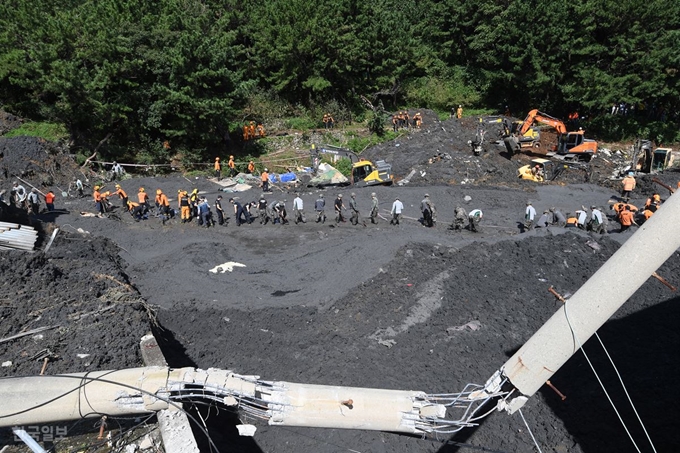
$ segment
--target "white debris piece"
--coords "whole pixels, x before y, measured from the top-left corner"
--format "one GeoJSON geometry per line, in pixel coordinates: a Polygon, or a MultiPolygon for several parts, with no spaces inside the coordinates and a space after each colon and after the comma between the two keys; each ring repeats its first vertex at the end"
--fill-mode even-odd
{"type": "Polygon", "coordinates": [[[247,424],[243,424],[241,425],[236,425],[237,428],[240,436],[246,436],[250,437],[254,436],[255,433],[257,428],[253,425],[247,424]]]}
{"type": "Polygon", "coordinates": [[[1,366],[4,367],[9,367],[13,365],[12,361],[4,361],[6,362],[2,362],[1,366]]]}
{"type": "Polygon", "coordinates": [[[230,261],[216,266],[213,268],[209,270],[209,272],[214,273],[219,273],[232,272],[235,267],[246,267],[246,265],[241,263],[233,262],[230,261]]]}

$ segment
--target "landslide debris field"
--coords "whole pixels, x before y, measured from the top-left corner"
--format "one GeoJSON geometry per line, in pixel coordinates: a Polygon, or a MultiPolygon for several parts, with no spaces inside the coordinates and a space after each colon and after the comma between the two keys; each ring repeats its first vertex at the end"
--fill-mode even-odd
{"type": "MultiPolygon", "coordinates": [[[[460,392],[467,383],[484,383],[561,305],[547,290],[551,285],[563,295],[573,294],[632,233],[617,233],[618,224],[610,222],[608,237],[555,227],[519,234],[526,200],[532,200],[538,212],[555,205],[566,212],[594,204],[605,207],[618,194],[613,183],[605,181],[616,164],[594,160],[589,182],[575,179],[540,185],[517,180],[516,170],[527,157],[507,159],[493,146],[477,159],[465,143],[474,136],[474,120],[438,122],[426,115],[425,129],[366,151],[366,157],[390,161],[399,179],[416,170],[408,185],[355,189],[363,216],[367,216],[371,191],[377,192],[384,219],[397,195],[405,204],[403,224],[396,228],[381,218],[377,225],[314,224],[312,202],[323,192],[328,208],[338,192],[348,198],[352,188],[301,189],[308,220],[307,224],[229,226],[206,229],[172,220],[163,225],[158,217],[138,222],[118,209],[111,218],[82,217],[79,212],[95,210],[90,198],[56,198],[57,214],[41,215],[44,240],[55,226],[62,229],[47,253],[0,252],[0,339],[43,327],[51,328],[0,344],[0,376],[38,375],[46,350],[56,357],[47,364],[47,374],[140,366],[139,338],[153,329],[171,366],[219,367],[272,380],[424,391],[431,393],[460,392]],[[483,209],[482,233],[455,233],[447,229],[456,205],[483,209]],[[420,200],[427,191],[438,208],[438,224],[431,230],[418,224],[420,200]],[[208,271],[229,261],[245,265],[223,273],[208,271]],[[451,157],[428,163],[438,151],[451,157]]],[[[680,333],[676,327],[680,306],[678,295],[651,278],[599,332],[658,451],[674,451],[678,426],[671,386],[679,370],[680,333]]],[[[208,417],[209,432],[222,451],[267,452],[381,452],[536,451],[522,418],[494,412],[477,427],[450,437],[423,439],[388,433],[343,430],[270,427],[259,423],[255,438],[238,438],[232,419],[223,413],[208,417]]],[[[546,386],[522,410],[542,451],[571,452],[633,451],[632,445],[582,354],[578,353],[551,380],[567,398],[563,400],[546,386]]],[[[585,349],[642,452],[652,451],[598,342],[589,341],[585,349]]],[[[198,188],[213,203],[220,187],[207,180],[172,176],[126,180],[121,183],[132,197],[141,185],[151,192],[160,187],[171,197],[180,189],[198,188]]],[[[39,140],[0,139],[3,151],[0,167],[15,172],[37,160],[33,157],[19,164],[17,156],[30,156],[39,140]]],[[[22,178],[40,187],[51,165],[49,157],[37,168],[23,168],[22,178]]],[[[680,255],[676,252],[658,272],[679,287],[680,255]]],[[[641,178],[633,202],[640,205],[653,190],[667,195],[647,177],[641,178]]],[[[64,162],[52,179],[66,184],[79,170],[64,162]]],[[[292,201],[294,188],[275,188],[267,199],[292,201]]],[[[241,201],[255,200],[261,193],[254,189],[237,194],[241,201]]],[[[675,186],[680,174],[668,171],[659,178],[675,186]]],[[[12,434],[0,432],[0,445],[12,442],[12,434]]],[[[0,182],[8,189],[12,181],[7,177],[0,182]]]]}

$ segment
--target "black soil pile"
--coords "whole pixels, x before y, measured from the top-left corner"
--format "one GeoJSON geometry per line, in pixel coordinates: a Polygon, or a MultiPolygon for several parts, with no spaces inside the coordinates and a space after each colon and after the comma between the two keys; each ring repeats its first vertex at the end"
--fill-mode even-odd
{"type": "MultiPolygon", "coordinates": [[[[595,240],[586,235],[563,234],[486,244],[476,243],[461,249],[415,244],[401,251],[383,273],[361,285],[326,311],[302,306],[247,311],[188,308],[161,312],[161,323],[173,333],[165,340],[183,347],[172,349],[171,364],[227,368],[273,380],[398,389],[417,389],[432,393],[461,391],[467,382],[482,383],[561,306],[547,290],[551,286],[564,295],[573,294],[620,245],[605,237],[595,240]]],[[[675,327],[680,299],[657,281],[651,278],[599,332],[618,368],[659,451],[672,451],[675,419],[672,398],[666,398],[679,368],[676,358],[680,348],[680,334],[675,327]]],[[[564,401],[546,387],[523,410],[543,451],[573,452],[630,451],[632,446],[580,352],[551,380],[568,398],[564,401]]],[[[255,437],[258,446],[245,451],[299,452],[306,451],[451,452],[483,447],[502,452],[533,451],[533,444],[520,417],[494,413],[479,427],[450,438],[422,439],[383,433],[260,426],[255,437]]],[[[625,405],[621,390],[599,346],[592,341],[585,345],[594,363],[638,442],[644,443],[644,436],[625,405]]],[[[676,253],[658,272],[667,277],[680,276],[680,256],[676,253]]]]}
{"type": "Polygon", "coordinates": [[[141,336],[150,330],[147,306],[135,288],[129,283],[118,254],[119,248],[107,239],[83,235],[60,232],[48,252],[27,253],[10,251],[0,252],[0,340],[45,327],[50,329],[14,339],[0,342],[0,376],[36,375],[41,371],[45,356],[51,357],[46,369],[46,374],[123,368],[141,365],[138,343],[141,336]]]}
{"type": "Polygon", "coordinates": [[[0,136],[8,132],[21,126],[23,122],[20,118],[5,111],[0,108],[0,136]]]}
{"type": "MultiPolygon", "coordinates": [[[[0,137],[0,182],[7,186],[17,176],[28,181],[32,184],[39,187],[59,187],[67,190],[69,183],[77,178],[86,179],[82,174],[73,159],[59,144],[36,137],[20,136],[10,138],[0,137]]],[[[26,187],[29,191],[31,187],[26,187]]]]}
{"type": "Polygon", "coordinates": [[[493,144],[498,138],[500,124],[486,124],[487,135],[486,151],[480,156],[474,156],[468,141],[474,140],[478,122],[478,118],[450,119],[440,122],[434,113],[424,110],[424,124],[420,130],[412,129],[411,133],[389,142],[368,149],[361,154],[372,161],[385,160],[393,165],[393,170],[398,179],[405,179],[414,171],[409,183],[414,185],[479,183],[507,185],[516,183],[519,164],[504,157],[505,147],[493,144]]]}

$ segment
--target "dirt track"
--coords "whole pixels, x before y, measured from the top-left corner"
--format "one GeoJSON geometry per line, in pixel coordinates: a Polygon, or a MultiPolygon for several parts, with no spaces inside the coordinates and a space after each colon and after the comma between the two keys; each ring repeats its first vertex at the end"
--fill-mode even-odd
{"type": "MultiPolygon", "coordinates": [[[[401,227],[392,227],[385,221],[365,227],[348,224],[250,225],[205,229],[172,221],[163,226],[157,217],[136,224],[127,214],[118,220],[81,217],[79,211],[94,210],[90,199],[57,199],[57,205],[70,211],[51,219],[66,232],[47,255],[0,254],[0,274],[18,305],[2,306],[2,338],[30,325],[69,319],[68,314],[105,308],[110,291],[124,286],[130,303],[114,304],[115,316],[69,323],[76,335],[69,340],[61,330],[45,332],[45,341],[64,358],[49,365],[51,373],[138,365],[137,340],[149,329],[139,297],[156,306],[163,331],[157,331],[171,366],[220,367],[273,380],[442,392],[460,391],[467,382],[483,383],[560,305],[546,290],[551,285],[562,293],[574,293],[631,233],[597,237],[553,228],[518,234],[526,200],[531,199],[539,212],[553,205],[569,212],[582,205],[606,205],[615,192],[596,185],[537,185],[499,176],[500,185],[442,185],[458,168],[451,164],[427,185],[425,181],[394,187],[355,190],[365,217],[373,189],[387,211],[396,193],[405,202],[405,217],[419,218],[418,205],[427,191],[439,210],[436,229],[423,228],[416,220],[405,219],[401,227]],[[454,233],[446,229],[458,204],[483,210],[482,234],[454,233]],[[50,305],[46,290],[59,301],[80,300],[87,309],[71,305],[41,322],[27,312],[50,305]],[[230,260],[246,265],[231,272],[212,274],[209,269],[230,260]],[[88,366],[73,355],[86,343],[90,345],[88,366]],[[477,320],[480,330],[454,329],[477,320]],[[395,340],[390,348],[377,343],[381,338],[395,340]],[[585,243],[594,241],[602,247],[598,252],[585,243]],[[115,278],[92,279],[93,274],[105,274],[115,278]],[[91,234],[74,233],[78,227],[91,234]],[[87,330],[91,321],[98,331],[87,330]]],[[[673,451],[678,424],[670,387],[677,372],[680,337],[676,327],[679,298],[652,278],[599,333],[619,368],[658,451],[673,451]]],[[[237,451],[300,452],[435,452],[474,451],[472,447],[504,452],[533,451],[533,444],[520,418],[494,413],[478,428],[447,439],[420,439],[386,433],[259,426],[254,439],[238,438],[231,423],[213,414],[211,431],[217,443],[235,445],[237,451]]],[[[582,356],[578,354],[551,380],[568,398],[563,402],[547,387],[527,404],[524,413],[543,451],[572,452],[631,451],[631,444],[582,356]]],[[[169,195],[195,184],[213,202],[218,187],[208,181],[172,177],[135,179],[122,184],[131,196],[139,186],[162,189],[169,195]]],[[[36,364],[21,355],[43,347],[29,337],[0,348],[0,361],[13,360],[17,366],[0,369],[3,375],[35,374],[36,364]]],[[[597,345],[591,342],[586,346],[618,405],[623,405],[621,393],[597,345]]],[[[677,253],[658,271],[679,286],[680,258],[677,253]]],[[[642,450],[651,452],[628,410],[623,414],[642,450]]],[[[317,190],[304,190],[302,195],[309,221],[317,190]]],[[[337,192],[348,198],[351,189],[324,190],[328,207],[337,192]]],[[[287,199],[289,207],[294,195],[275,191],[268,199],[287,199]]],[[[241,194],[241,201],[254,200],[260,193],[252,191],[241,194]]],[[[424,160],[429,153],[423,150],[413,161],[424,160]]]]}

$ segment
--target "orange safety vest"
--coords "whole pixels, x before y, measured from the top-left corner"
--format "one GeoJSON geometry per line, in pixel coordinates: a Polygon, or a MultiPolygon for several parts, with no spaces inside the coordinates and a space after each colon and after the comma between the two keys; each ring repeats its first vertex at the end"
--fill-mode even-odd
{"type": "Polygon", "coordinates": [[[214,169],[217,171],[220,171],[221,169],[221,165],[220,161],[216,160],[214,165],[214,169]]]}
{"type": "Polygon", "coordinates": [[[118,190],[114,193],[117,194],[122,199],[127,197],[127,195],[123,189],[121,187],[120,189],[116,189],[118,190]]]}
{"type": "Polygon", "coordinates": [[[148,194],[145,192],[138,192],[138,197],[139,203],[143,204],[144,203],[148,200],[148,194]]]}
{"type": "Polygon", "coordinates": [[[48,192],[45,196],[45,200],[47,204],[50,204],[54,202],[55,196],[52,192],[48,192]]]}
{"type": "Polygon", "coordinates": [[[624,226],[628,226],[632,225],[633,221],[633,213],[630,211],[622,211],[619,216],[620,223],[624,226]]]}
{"type": "Polygon", "coordinates": [[[255,165],[253,163],[249,163],[248,166],[248,170],[251,174],[252,173],[255,171],[255,165]]]}
{"type": "Polygon", "coordinates": [[[235,163],[233,159],[229,159],[228,164],[228,165],[230,169],[234,169],[235,167],[235,163]]]}
{"type": "Polygon", "coordinates": [[[268,181],[269,180],[269,176],[267,172],[262,172],[261,177],[262,182],[268,181]]]}
{"type": "Polygon", "coordinates": [[[96,189],[93,193],[94,201],[96,202],[100,202],[101,200],[101,193],[97,190],[96,189]]]}

